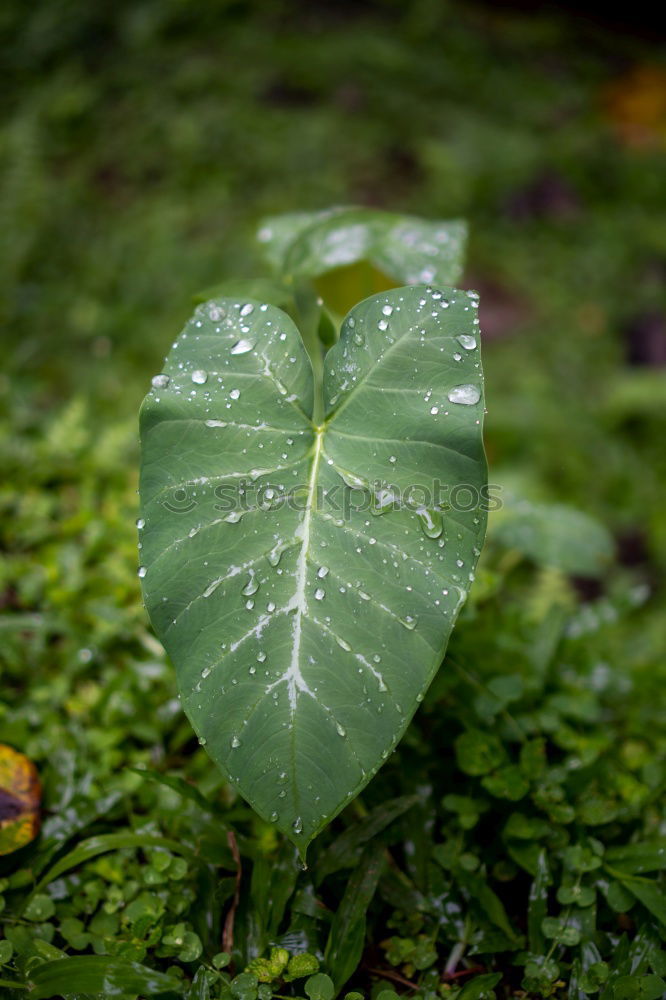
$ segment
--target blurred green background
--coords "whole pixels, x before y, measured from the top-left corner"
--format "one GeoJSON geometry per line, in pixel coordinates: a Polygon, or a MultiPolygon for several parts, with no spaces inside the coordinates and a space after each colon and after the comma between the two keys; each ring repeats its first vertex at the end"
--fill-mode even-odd
{"type": "MultiPolygon", "coordinates": [[[[145,386],[190,309],[191,294],[226,277],[262,273],[253,237],[261,214],[354,202],[437,217],[466,216],[472,233],[466,286],[481,290],[489,403],[488,446],[492,465],[516,464],[542,488],[597,514],[631,543],[632,556],[650,560],[666,551],[666,524],[655,501],[665,462],[659,422],[664,412],[666,228],[663,223],[666,128],[666,68],[649,41],[563,12],[540,13],[430,1],[323,4],[213,2],[195,6],[176,0],[95,4],[56,0],[30,5],[8,3],[2,15],[6,69],[3,94],[0,286],[7,331],[1,388],[16,428],[44,435],[59,408],[85,398],[95,434],[135,413],[145,386]]],[[[127,471],[136,462],[132,436],[127,436],[127,471]]]]}
{"type": "MultiPolygon", "coordinates": [[[[532,576],[492,544],[455,642],[485,678],[520,668],[532,684],[526,631],[556,606],[567,608],[566,634],[584,642],[554,662],[550,683],[566,686],[572,733],[592,726],[599,754],[618,752],[607,774],[583,773],[571,796],[601,802],[595,824],[625,817],[631,828],[605,827],[618,842],[657,823],[649,808],[664,780],[652,766],[663,748],[663,568],[666,562],[666,311],[665,292],[666,60],[644,25],[604,26],[580,11],[427,0],[323,3],[157,0],[117,0],[112,4],[65,0],[7,1],[0,14],[4,68],[0,104],[0,311],[4,329],[0,375],[0,531],[1,737],[36,759],[47,787],[44,858],[97,822],[179,832],[179,798],[168,790],[150,791],[127,764],[172,770],[223,800],[269,851],[275,836],[243,810],[195,742],[176,700],[173,673],[149,630],[136,577],[137,410],[149,381],[191,310],[194,293],[227,278],[264,274],[254,234],[262,214],[354,203],[438,218],[466,217],[472,230],[465,286],[479,289],[488,405],[487,442],[491,478],[531,501],[570,504],[606,525],[614,540],[618,561],[599,578],[576,579],[538,566],[532,576]]],[[[434,694],[449,712],[448,740],[473,697],[459,707],[455,677],[434,694]]],[[[399,788],[400,766],[388,764],[370,790],[399,788]]],[[[422,745],[415,727],[404,754],[422,745]]]]}

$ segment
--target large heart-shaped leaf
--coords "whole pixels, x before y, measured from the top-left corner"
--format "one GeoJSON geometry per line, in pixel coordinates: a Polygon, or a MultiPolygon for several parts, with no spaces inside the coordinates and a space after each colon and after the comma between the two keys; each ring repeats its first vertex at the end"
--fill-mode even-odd
{"type": "Polygon", "coordinates": [[[183,705],[202,743],[258,812],[283,830],[302,848],[369,780],[399,740],[440,664],[453,623],[469,589],[486,526],[482,498],[486,474],[482,442],[483,398],[475,294],[413,286],[361,301],[344,321],[339,342],[326,355],[323,387],[316,385],[300,334],[287,314],[265,303],[220,298],[199,307],[174,346],[143,405],[140,542],[144,596],[154,627],[176,666],[183,705]],[[312,421],[315,394],[323,391],[325,420],[317,426],[312,421]]]}

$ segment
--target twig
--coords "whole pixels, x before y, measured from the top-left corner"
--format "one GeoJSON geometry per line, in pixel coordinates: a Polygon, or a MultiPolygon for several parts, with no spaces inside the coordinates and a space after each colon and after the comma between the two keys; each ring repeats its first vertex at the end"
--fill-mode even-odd
{"type": "Polygon", "coordinates": [[[484,973],[486,969],[482,966],[475,966],[470,968],[457,971],[449,974],[445,973],[442,977],[444,981],[452,981],[470,975],[478,973],[484,973]]]}
{"type": "Polygon", "coordinates": [[[222,939],[222,950],[230,954],[232,953],[234,941],[234,926],[235,916],[239,902],[242,870],[241,859],[234,831],[227,831],[227,841],[231,851],[236,866],[235,887],[234,896],[227,914],[225,920],[222,939]]]}
{"type": "Polygon", "coordinates": [[[405,978],[398,973],[387,970],[378,969],[376,968],[366,967],[368,972],[381,977],[398,983],[411,989],[417,990],[419,988],[417,984],[405,978]]]}

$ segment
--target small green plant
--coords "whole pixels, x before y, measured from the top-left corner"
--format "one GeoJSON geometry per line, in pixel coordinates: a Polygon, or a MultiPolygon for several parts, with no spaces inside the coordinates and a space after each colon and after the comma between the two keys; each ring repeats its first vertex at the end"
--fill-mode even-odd
{"type": "Polygon", "coordinates": [[[286,833],[302,850],[369,781],[399,741],[439,667],[455,620],[470,588],[486,529],[486,467],[482,441],[483,393],[476,294],[444,286],[459,273],[463,231],[460,223],[432,223],[365,210],[340,209],[311,216],[287,216],[267,221],[259,233],[279,274],[274,284],[220,289],[196,309],[153,382],[141,412],[142,457],[139,574],[152,624],[176,666],[182,703],[202,744],[260,815],[286,833]],[[355,304],[341,322],[336,310],[361,289],[385,288],[355,304]]]}

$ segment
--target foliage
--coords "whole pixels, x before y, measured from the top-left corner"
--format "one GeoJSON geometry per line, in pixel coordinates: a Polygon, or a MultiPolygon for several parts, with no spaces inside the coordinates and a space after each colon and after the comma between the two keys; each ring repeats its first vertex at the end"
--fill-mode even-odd
{"type": "Polygon", "coordinates": [[[148,996],[168,979],[173,996],[243,1000],[320,995],[341,984],[347,954],[362,956],[341,992],[375,1000],[494,997],[649,998],[663,995],[663,598],[659,568],[666,552],[666,523],[658,485],[664,482],[664,373],[658,365],[664,242],[661,222],[663,149],[655,99],[636,103],[634,66],[657,61],[646,44],[558,16],[479,15],[477,6],[422,2],[293,11],[288,4],[190,6],[146,0],[103,5],[57,2],[8,5],[1,16],[12,40],[5,48],[1,277],[8,330],[2,388],[2,740],[35,760],[44,786],[44,823],[37,842],[1,859],[0,995],[23,997],[27,980],[45,997],[59,989],[148,996]],[[485,368],[490,389],[487,442],[493,481],[532,505],[566,505],[600,521],[612,533],[616,554],[583,579],[499,532],[500,513],[446,662],[401,745],[366,791],[315,841],[304,872],[281,837],[242,804],[199,748],[176,698],[172,669],[146,627],[135,570],[135,413],[147,371],[156,371],[175,312],[187,318],[190,289],[258,271],[250,234],[261,215],[337,202],[386,205],[409,214],[471,219],[470,284],[484,292],[485,368]]]}

